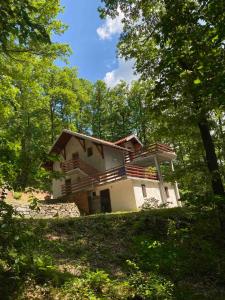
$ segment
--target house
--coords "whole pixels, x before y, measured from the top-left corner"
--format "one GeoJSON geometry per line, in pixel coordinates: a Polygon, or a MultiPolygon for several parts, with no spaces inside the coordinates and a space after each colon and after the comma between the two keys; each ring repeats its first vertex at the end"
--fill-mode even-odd
{"type": "Polygon", "coordinates": [[[177,157],[172,148],[168,145],[156,143],[145,149],[137,136],[131,135],[115,142],[111,142],[107,141],[83,134],[74,132],[67,130],[63,130],[51,149],[49,154],[57,154],[60,161],[48,162],[48,166],[51,170],[60,172],[63,175],[58,179],[54,179],[52,184],[53,198],[66,198],[67,201],[74,201],[82,213],[89,214],[99,212],[124,211],[135,211],[139,209],[147,198],[155,198],[159,204],[166,204],[170,207],[179,206],[179,194],[177,183],[170,183],[164,182],[161,172],[160,165],[165,162],[169,163],[173,172],[173,160],[177,157]]]}

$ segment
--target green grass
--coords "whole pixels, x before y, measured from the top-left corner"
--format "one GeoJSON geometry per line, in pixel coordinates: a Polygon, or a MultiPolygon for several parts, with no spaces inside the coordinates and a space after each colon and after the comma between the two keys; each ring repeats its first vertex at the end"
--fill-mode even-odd
{"type": "MultiPolygon", "coordinates": [[[[30,276],[19,283],[21,288],[6,292],[12,297],[7,299],[155,299],[185,299],[190,300],[199,299],[225,299],[225,249],[224,236],[221,232],[216,213],[212,211],[197,212],[192,210],[178,208],[174,209],[167,209],[153,210],[146,212],[121,213],[90,216],[70,219],[20,220],[26,230],[31,230],[36,240],[41,240],[41,253],[46,254],[53,258],[53,263],[56,267],[50,272],[45,271],[38,278],[30,276]],[[163,288],[167,289],[164,294],[163,288]]],[[[4,284],[7,285],[7,277],[4,284]]]]}

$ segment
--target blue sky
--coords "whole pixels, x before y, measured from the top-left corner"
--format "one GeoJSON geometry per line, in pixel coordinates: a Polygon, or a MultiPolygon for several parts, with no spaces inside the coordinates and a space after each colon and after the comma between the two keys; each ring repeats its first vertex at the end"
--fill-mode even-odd
{"type": "MultiPolygon", "coordinates": [[[[135,78],[132,71],[133,62],[126,62],[121,59],[118,60],[116,56],[116,45],[120,34],[122,30],[121,19],[122,18],[121,14],[114,20],[108,18],[107,20],[100,20],[97,9],[101,4],[101,0],[61,0],[61,4],[65,7],[63,13],[58,17],[70,27],[68,29],[63,35],[55,37],[55,40],[61,42],[70,44],[73,51],[73,53],[69,59],[70,66],[77,66],[79,77],[85,78],[94,82],[99,79],[105,80],[108,85],[112,86],[119,82],[120,78],[129,82],[135,78]]],[[[62,65],[59,61],[57,64],[62,65]]]]}

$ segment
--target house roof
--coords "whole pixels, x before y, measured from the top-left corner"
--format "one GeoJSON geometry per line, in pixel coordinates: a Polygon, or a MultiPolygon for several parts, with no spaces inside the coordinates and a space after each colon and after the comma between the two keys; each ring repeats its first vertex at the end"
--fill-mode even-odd
{"type": "Polygon", "coordinates": [[[123,151],[131,152],[131,150],[125,148],[117,145],[114,143],[110,142],[97,138],[83,134],[79,133],[73,132],[69,130],[64,129],[59,136],[53,145],[49,152],[50,153],[60,153],[61,151],[68,142],[72,136],[73,136],[79,139],[88,140],[94,143],[103,145],[107,146],[123,151]]]}
{"type": "Polygon", "coordinates": [[[121,139],[114,142],[115,145],[119,145],[132,140],[136,140],[136,142],[140,144],[142,147],[143,145],[135,134],[131,134],[131,135],[125,137],[121,139]]]}

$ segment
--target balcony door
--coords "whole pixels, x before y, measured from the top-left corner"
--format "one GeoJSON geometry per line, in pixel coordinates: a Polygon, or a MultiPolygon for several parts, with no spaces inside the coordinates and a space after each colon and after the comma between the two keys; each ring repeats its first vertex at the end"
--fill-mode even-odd
{"type": "Polygon", "coordinates": [[[101,208],[101,212],[111,212],[112,210],[111,208],[110,193],[109,189],[105,189],[105,190],[100,191],[100,198],[101,208]]]}
{"type": "Polygon", "coordinates": [[[72,192],[71,185],[71,179],[66,179],[65,182],[65,187],[66,193],[67,195],[71,193],[72,192]]]}

